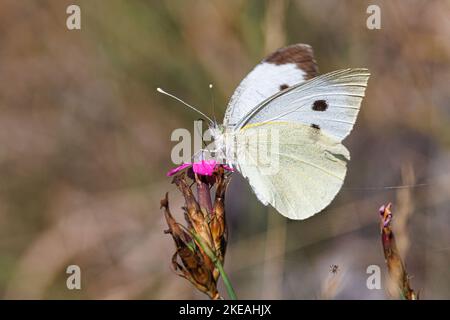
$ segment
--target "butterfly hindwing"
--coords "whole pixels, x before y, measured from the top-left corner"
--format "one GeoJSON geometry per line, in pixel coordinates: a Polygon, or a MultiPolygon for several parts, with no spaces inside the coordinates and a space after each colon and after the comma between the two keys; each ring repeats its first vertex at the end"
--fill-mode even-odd
{"type": "Polygon", "coordinates": [[[330,203],[342,186],[346,173],[346,164],[349,159],[349,152],[342,144],[327,136],[321,134],[314,128],[299,123],[279,122],[257,124],[246,126],[240,130],[238,141],[238,169],[248,180],[259,200],[265,205],[270,204],[282,214],[290,219],[305,219],[320,211],[330,203]],[[270,145],[269,163],[267,159],[267,150],[260,146],[270,145]],[[258,143],[249,143],[245,141],[253,141],[258,143]],[[274,142],[277,146],[273,146],[274,142]]]}

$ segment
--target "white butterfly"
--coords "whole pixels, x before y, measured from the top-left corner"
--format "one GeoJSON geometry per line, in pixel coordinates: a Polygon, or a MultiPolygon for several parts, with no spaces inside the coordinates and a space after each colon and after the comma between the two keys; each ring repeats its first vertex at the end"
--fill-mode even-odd
{"type": "Polygon", "coordinates": [[[265,205],[270,204],[283,215],[292,219],[305,219],[321,211],[332,201],[342,186],[347,170],[346,165],[350,158],[349,151],[340,143],[351,131],[357,117],[370,74],[367,69],[344,69],[318,76],[311,46],[301,44],[296,44],[278,50],[266,58],[245,77],[235,91],[227,107],[223,125],[214,124],[211,130],[217,151],[224,157],[226,163],[232,165],[246,177],[259,200],[265,205]],[[267,172],[267,165],[260,159],[263,152],[271,165],[278,169],[267,172]]]}

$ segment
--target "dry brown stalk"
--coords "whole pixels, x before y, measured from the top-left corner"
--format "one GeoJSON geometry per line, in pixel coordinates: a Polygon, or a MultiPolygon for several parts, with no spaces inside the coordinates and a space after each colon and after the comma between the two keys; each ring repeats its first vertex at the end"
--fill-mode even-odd
{"type": "Polygon", "coordinates": [[[381,207],[379,211],[381,219],[381,237],[384,254],[390,277],[395,284],[397,284],[403,298],[409,300],[417,300],[418,296],[410,286],[410,278],[406,270],[405,266],[397,248],[397,245],[391,223],[393,215],[391,209],[393,204],[389,203],[381,207]]]}

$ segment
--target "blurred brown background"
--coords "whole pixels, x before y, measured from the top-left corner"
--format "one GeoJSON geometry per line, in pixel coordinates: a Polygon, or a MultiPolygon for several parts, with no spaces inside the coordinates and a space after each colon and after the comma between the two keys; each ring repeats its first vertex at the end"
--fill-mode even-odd
{"type": "Polygon", "coordinates": [[[301,42],[313,45],[321,73],[348,67],[368,67],[372,74],[359,118],[352,134],[344,142],[353,156],[344,188],[327,210],[305,221],[289,221],[259,203],[246,182],[236,173],[228,191],[227,209],[230,231],[230,242],[225,266],[240,298],[310,299],[331,298],[358,299],[390,298],[386,290],[367,290],[366,267],[379,264],[385,286],[386,269],[380,242],[378,207],[393,200],[398,240],[415,288],[424,299],[450,298],[450,92],[450,3],[446,1],[340,1],[336,0],[246,1],[127,1],[123,0],[63,1],[2,0],[0,10],[0,298],[128,299],[205,298],[170,270],[170,260],[174,247],[170,236],[162,234],[165,227],[159,201],[168,190],[174,213],[183,202],[165,174],[170,167],[171,131],[184,126],[192,132],[196,114],[154,91],[159,85],[211,114],[208,83],[215,83],[216,114],[221,119],[229,96],[246,73],[269,52],[286,44],[301,42]],[[65,268],[72,263],[82,267],[82,290],[67,290],[65,268]],[[73,31],[66,30],[66,7],[73,2],[81,7],[82,29],[73,31]],[[367,5],[381,6],[382,30],[366,29],[367,5]],[[400,189],[382,189],[382,186],[428,184],[420,187],[400,189]],[[332,263],[340,267],[336,277],[329,274],[332,263]]]}

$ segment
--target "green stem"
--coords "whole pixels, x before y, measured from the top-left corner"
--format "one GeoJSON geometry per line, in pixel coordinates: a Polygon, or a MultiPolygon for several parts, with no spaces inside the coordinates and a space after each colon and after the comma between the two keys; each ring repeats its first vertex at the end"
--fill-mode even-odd
{"type": "Polygon", "coordinates": [[[227,275],[223,268],[223,267],[219,260],[217,259],[216,267],[218,268],[219,272],[221,275],[228,294],[231,300],[237,300],[237,296],[227,275]]]}
{"type": "Polygon", "coordinates": [[[221,263],[217,257],[207,244],[205,244],[201,238],[194,232],[190,231],[191,234],[194,238],[199,244],[207,255],[213,262],[219,271],[220,275],[221,275],[229,297],[232,300],[237,300],[237,297],[230,280],[225,272],[221,263]]]}

